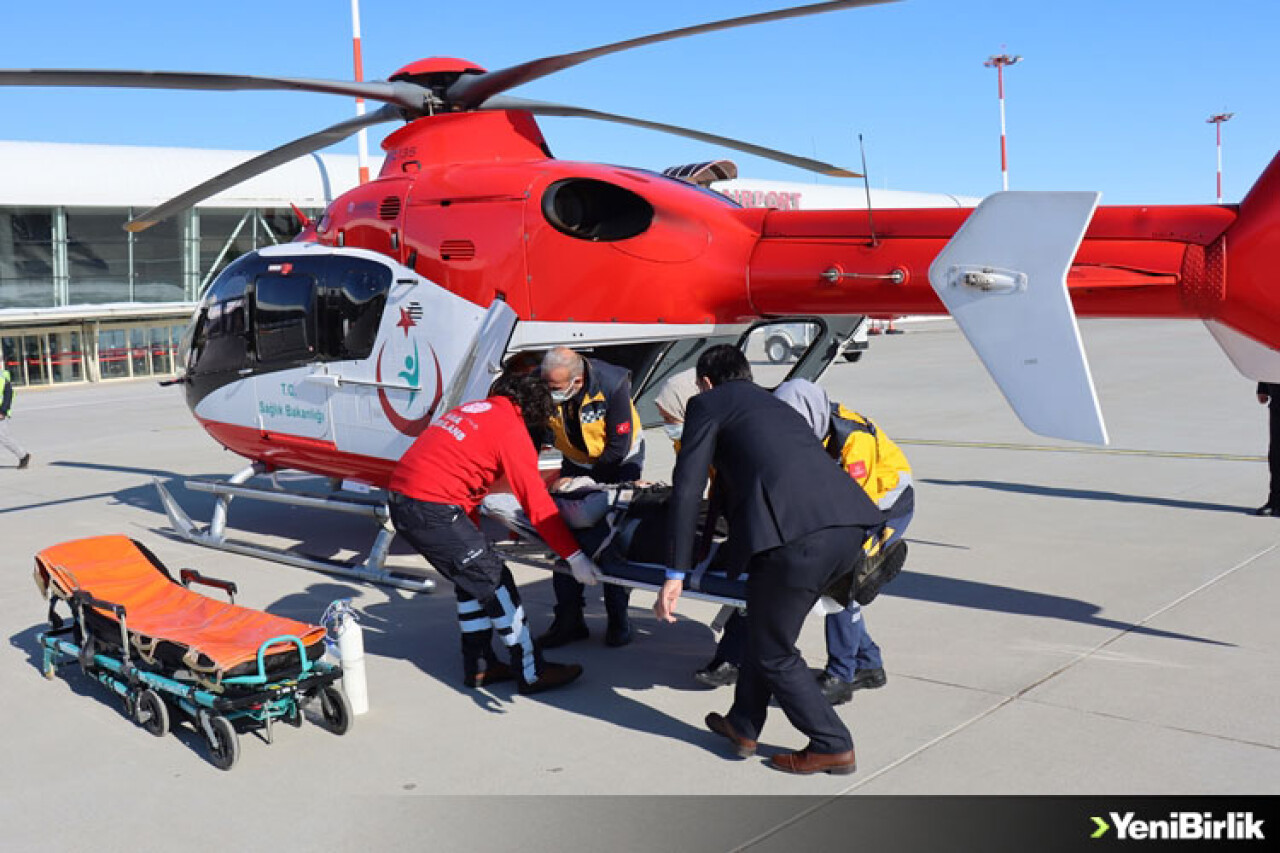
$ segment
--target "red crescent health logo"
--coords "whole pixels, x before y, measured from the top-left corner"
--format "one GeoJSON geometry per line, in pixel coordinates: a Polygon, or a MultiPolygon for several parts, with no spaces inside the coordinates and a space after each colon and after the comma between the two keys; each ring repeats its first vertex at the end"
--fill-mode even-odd
{"type": "MultiPolygon", "coordinates": [[[[435,396],[422,418],[410,419],[403,417],[394,411],[383,388],[378,388],[378,396],[381,407],[388,420],[397,431],[409,437],[416,437],[422,433],[429,424],[442,396],[442,375],[440,365],[433,348],[429,347],[435,367],[435,396]]],[[[386,344],[380,349],[376,365],[375,380],[382,382],[382,357],[386,344]]]]}

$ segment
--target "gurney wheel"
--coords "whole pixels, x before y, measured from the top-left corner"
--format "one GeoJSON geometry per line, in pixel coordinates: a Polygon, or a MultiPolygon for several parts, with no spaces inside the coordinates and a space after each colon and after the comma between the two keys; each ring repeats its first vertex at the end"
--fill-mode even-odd
{"type": "Polygon", "coordinates": [[[168,709],[161,696],[153,690],[147,688],[139,692],[134,702],[133,708],[135,721],[149,733],[157,737],[163,737],[169,729],[168,709]]]}
{"type": "Polygon", "coordinates": [[[348,699],[338,688],[331,685],[323,687],[319,697],[321,712],[325,727],[334,733],[340,735],[345,734],[350,727],[352,716],[352,710],[348,699]]]}
{"type": "Polygon", "coordinates": [[[239,752],[238,737],[233,725],[226,717],[219,715],[209,716],[206,737],[209,743],[212,763],[220,770],[230,770],[237,761],[239,752]]]}

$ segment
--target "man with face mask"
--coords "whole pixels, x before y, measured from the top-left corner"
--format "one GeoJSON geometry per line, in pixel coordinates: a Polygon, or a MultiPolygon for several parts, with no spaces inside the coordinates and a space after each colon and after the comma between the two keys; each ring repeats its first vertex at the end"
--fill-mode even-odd
{"type": "MultiPolygon", "coordinates": [[[[632,482],[641,479],[644,451],[641,422],[632,401],[630,372],[597,359],[586,358],[564,346],[551,349],[542,360],[541,374],[556,406],[550,421],[555,446],[563,456],[560,478],[587,477],[604,484],[632,482]]],[[[550,629],[538,639],[543,646],[552,649],[589,636],[584,616],[585,603],[583,585],[558,572],[552,580],[556,596],[555,617],[550,629]]],[[[627,613],[629,589],[613,584],[604,584],[603,596],[608,620],[605,637],[606,646],[616,647],[631,643],[633,636],[627,613]]]]}

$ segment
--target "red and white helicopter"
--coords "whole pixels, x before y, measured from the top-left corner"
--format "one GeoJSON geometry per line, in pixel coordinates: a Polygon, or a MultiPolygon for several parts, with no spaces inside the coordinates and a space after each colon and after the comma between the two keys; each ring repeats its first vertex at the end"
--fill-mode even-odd
{"type": "Polygon", "coordinates": [[[1280,261],[1280,157],[1273,161],[1240,205],[1097,207],[1097,192],[996,193],[974,209],[789,210],[747,209],[694,183],[639,169],[552,158],[536,116],[576,116],[630,124],[685,136],[830,175],[859,176],[828,164],[689,129],[503,94],[514,87],[607,54],[710,31],[885,2],[881,0],[838,0],[684,28],[490,71],[462,59],[436,58],[414,62],[379,83],[200,73],[72,70],[1,70],[0,85],[304,91],[368,98],[385,106],[267,152],[142,215],[127,227],[140,229],[252,176],[384,122],[405,122],[384,140],[385,159],[377,179],[339,196],[293,243],[252,252],[231,264],[207,290],[187,335],[182,383],[195,416],[216,440],[253,463],[226,483],[188,484],[220,495],[213,522],[200,530],[162,489],[174,528],[193,541],[418,590],[431,582],[399,576],[383,567],[392,534],[384,529],[364,562],[339,565],[226,540],[226,510],[232,496],[249,496],[386,517],[379,500],[298,494],[246,484],[255,475],[291,469],[382,488],[401,454],[437,413],[484,393],[508,353],[563,344],[590,349],[633,370],[639,395],[687,366],[708,343],[740,339],[761,319],[810,318],[823,330],[795,369],[816,376],[833,359],[860,316],[952,313],[1023,423],[1036,433],[1101,443],[1106,437],[1075,316],[1202,318],[1245,376],[1280,381],[1280,289],[1270,282],[1280,261]]]}

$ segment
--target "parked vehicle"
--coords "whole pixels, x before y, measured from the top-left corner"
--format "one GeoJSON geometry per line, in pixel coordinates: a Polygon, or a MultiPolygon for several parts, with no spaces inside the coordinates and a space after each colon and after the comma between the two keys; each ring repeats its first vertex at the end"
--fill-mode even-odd
{"type": "MultiPolygon", "coordinates": [[[[770,363],[780,364],[796,360],[812,342],[817,332],[817,327],[814,323],[796,322],[772,325],[768,327],[764,343],[764,354],[770,363]]],[[[852,334],[845,342],[840,355],[848,362],[857,362],[869,345],[868,336],[869,318],[863,317],[852,334]]]]}

